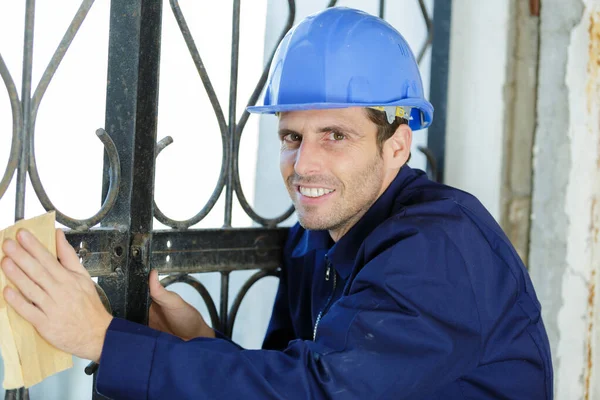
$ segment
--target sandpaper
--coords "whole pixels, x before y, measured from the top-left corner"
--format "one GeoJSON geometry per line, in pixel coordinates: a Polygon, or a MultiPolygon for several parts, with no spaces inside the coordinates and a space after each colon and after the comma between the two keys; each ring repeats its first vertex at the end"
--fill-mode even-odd
{"type": "MultiPolygon", "coordinates": [[[[3,291],[6,285],[14,288],[13,284],[8,280],[0,268],[0,350],[4,363],[4,389],[12,389],[22,387],[31,387],[49,376],[73,366],[72,356],[54,347],[41,337],[32,325],[24,319],[4,300],[3,291]]],[[[30,232],[56,257],[55,213],[50,212],[41,216],[26,220],[22,220],[0,232],[0,244],[6,239],[16,239],[16,235],[19,229],[25,228],[30,232]]],[[[0,246],[0,261],[4,256],[0,246]]]]}

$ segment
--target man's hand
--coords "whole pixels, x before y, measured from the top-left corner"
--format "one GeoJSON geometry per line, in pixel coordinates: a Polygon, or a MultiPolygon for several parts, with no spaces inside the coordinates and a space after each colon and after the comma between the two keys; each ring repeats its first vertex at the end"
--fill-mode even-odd
{"type": "Polygon", "coordinates": [[[183,300],[179,295],[164,288],[159,281],[157,270],[151,270],[149,281],[150,295],[153,301],[150,307],[149,314],[149,327],[180,337],[185,340],[189,340],[198,337],[206,337],[215,338],[215,332],[208,326],[199,312],[192,306],[183,300]]]}
{"type": "Polygon", "coordinates": [[[2,270],[18,289],[18,291],[6,286],[3,294],[5,299],[18,313],[35,327],[42,337],[57,348],[82,358],[99,361],[105,336],[112,317],[105,309],[96,291],[95,285],[85,268],[80,264],[78,256],[68,242],[62,230],[56,229],[56,239],[58,260],[30,233],[22,229],[17,234],[18,242],[13,240],[5,240],[2,248],[6,256],[1,262],[2,270]]]}

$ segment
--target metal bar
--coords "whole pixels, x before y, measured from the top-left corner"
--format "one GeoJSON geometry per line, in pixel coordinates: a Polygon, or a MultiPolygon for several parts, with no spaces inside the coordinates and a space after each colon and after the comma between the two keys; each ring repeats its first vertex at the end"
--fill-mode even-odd
{"type": "Polygon", "coordinates": [[[239,146],[239,141],[236,140],[236,122],[237,118],[236,113],[237,89],[239,58],[239,35],[240,13],[240,0],[234,0],[233,9],[232,32],[231,62],[230,77],[229,108],[228,138],[229,142],[229,154],[232,156],[227,165],[227,185],[226,189],[224,227],[231,227],[232,217],[234,182],[234,177],[233,159],[236,147],[239,146]]]}
{"type": "Polygon", "coordinates": [[[54,54],[45,70],[39,83],[33,95],[31,108],[32,112],[32,120],[35,121],[38,109],[41,101],[48,87],[51,80],[63,59],[74,38],[92,6],[95,0],[84,0],[77,11],[54,54]]]}
{"type": "Polygon", "coordinates": [[[288,232],[287,228],[268,229],[264,228],[249,228],[245,229],[229,229],[225,230],[217,229],[172,231],[174,230],[155,231],[153,235],[153,245],[150,263],[150,267],[162,274],[181,272],[189,273],[254,269],[275,269],[280,266],[283,248],[288,232]]]}
{"type": "Polygon", "coordinates": [[[424,21],[426,25],[427,35],[426,42],[422,46],[418,54],[416,62],[420,64],[423,58],[426,51],[431,44],[433,39],[433,29],[432,22],[426,7],[424,0],[419,0],[419,4],[420,8],[424,21]]]}
{"type": "Polygon", "coordinates": [[[230,272],[226,271],[221,273],[221,288],[220,311],[219,315],[220,317],[220,327],[218,328],[221,332],[225,334],[230,331],[229,326],[228,310],[229,306],[228,304],[229,300],[229,284],[230,272]]]}
{"type": "Polygon", "coordinates": [[[77,252],[83,265],[92,276],[107,276],[118,273],[122,273],[122,271],[116,271],[112,268],[124,254],[124,248],[118,244],[126,239],[126,232],[110,229],[104,229],[100,228],[78,232],[79,231],[65,231],[66,237],[70,244],[77,252]]]}
{"type": "Polygon", "coordinates": [[[20,220],[24,218],[25,196],[27,169],[29,157],[29,138],[31,130],[31,90],[33,55],[34,25],[35,9],[35,0],[27,0],[26,5],[25,25],[23,55],[23,65],[22,88],[21,94],[22,102],[23,128],[21,132],[22,141],[21,156],[18,167],[17,176],[15,216],[15,221],[20,220]]]}
{"type": "Polygon", "coordinates": [[[430,100],[434,107],[435,111],[435,117],[433,122],[428,131],[428,148],[432,151],[435,156],[438,172],[437,178],[439,182],[444,182],[445,142],[447,114],[447,97],[449,62],[449,54],[452,0],[436,2],[434,7],[432,52],[431,63],[431,71],[430,100]]]}
{"type": "MultiPolygon", "coordinates": [[[[247,104],[249,106],[254,106],[256,103],[264,87],[268,77],[268,73],[278,45],[293,25],[295,18],[296,9],[294,0],[288,0],[288,17],[285,25],[276,43],[277,43],[271,52],[262,74],[252,94],[251,95],[247,104]]],[[[245,109],[238,123],[236,129],[238,138],[240,137],[250,115],[248,111],[245,109]]]]}
{"type": "Polygon", "coordinates": [[[203,284],[193,277],[187,274],[179,274],[175,275],[172,275],[162,279],[161,282],[164,287],[167,287],[175,283],[185,283],[191,286],[199,293],[206,305],[211,321],[212,326],[216,328],[220,325],[219,315],[218,315],[215,304],[209,292],[203,284]]]}
{"type": "Polygon", "coordinates": [[[240,307],[243,300],[250,288],[257,282],[261,279],[268,276],[272,276],[279,277],[279,270],[260,270],[249,278],[242,287],[238,293],[235,299],[229,312],[229,323],[227,332],[224,332],[225,335],[231,338],[232,337],[235,320],[240,307]]]}
{"type": "Polygon", "coordinates": [[[427,162],[426,171],[429,179],[439,182],[439,176],[437,164],[435,156],[429,148],[421,146],[417,149],[422,152],[426,158],[427,162]]]}
{"type": "Polygon", "coordinates": [[[5,172],[0,182],[0,200],[8,188],[19,163],[19,159],[22,149],[22,139],[21,134],[23,127],[23,119],[21,105],[15,83],[0,53],[0,75],[3,80],[8,93],[11,106],[12,116],[12,126],[13,124],[11,147],[9,158],[5,172]]]}
{"type": "MultiPolygon", "coordinates": [[[[109,245],[111,249],[121,249],[120,258],[112,258],[111,270],[117,273],[99,278],[99,284],[109,296],[114,316],[127,318],[127,298],[130,244],[130,220],[133,172],[133,159],[135,131],[135,118],[137,106],[138,65],[139,55],[141,12],[141,0],[125,2],[115,0],[111,1],[110,19],[108,69],[108,82],[107,89],[105,127],[119,151],[122,178],[119,184],[119,191],[115,205],[101,223],[103,227],[124,233],[117,240],[109,245]]],[[[105,196],[108,192],[110,163],[105,153],[104,171],[105,196]]]]}
{"type": "MultiPolygon", "coordinates": [[[[153,232],[150,260],[150,269],[156,269],[162,274],[231,271],[235,270],[266,269],[273,270],[280,266],[283,248],[288,232],[288,228],[245,228],[224,230],[218,229],[194,230],[161,230],[153,232]]],[[[92,276],[118,276],[124,272],[118,266],[127,250],[119,244],[127,239],[127,232],[116,229],[98,228],[80,232],[70,230],[65,232],[67,239],[77,252],[84,266],[92,276]]]]}
{"type": "Polygon", "coordinates": [[[119,155],[114,142],[104,129],[99,129],[95,132],[99,139],[104,145],[110,166],[108,172],[110,184],[102,205],[99,211],[91,217],[84,219],[76,219],[68,216],[57,209],[51,201],[44,188],[38,171],[34,146],[34,132],[32,132],[30,139],[30,150],[29,169],[30,179],[35,192],[41,204],[47,211],[52,210],[56,210],[56,217],[57,221],[71,228],[81,230],[87,229],[96,225],[106,216],[115,203],[118,195],[121,169],[119,155]]]}
{"type": "MultiPolygon", "coordinates": [[[[139,188],[134,181],[139,176],[154,172],[145,170],[136,171],[136,138],[142,136],[136,124],[139,118],[137,109],[140,98],[140,76],[144,73],[140,64],[146,62],[141,58],[142,48],[149,45],[147,40],[141,38],[142,24],[161,23],[153,18],[157,12],[149,13],[147,7],[154,7],[154,0],[133,0],[129,1],[111,0],[106,106],[105,128],[115,144],[121,161],[121,179],[119,183],[119,191],[115,204],[102,221],[102,226],[124,233],[109,245],[111,249],[120,249],[119,256],[111,259],[112,263],[111,268],[115,272],[108,276],[101,276],[98,281],[108,296],[115,316],[130,319],[137,322],[144,322],[147,308],[147,293],[143,293],[143,285],[147,285],[147,278],[138,284],[134,278],[140,276],[140,266],[147,254],[133,254],[133,246],[134,240],[139,251],[149,243],[143,235],[132,236],[132,230],[141,231],[143,227],[133,227],[132,221],[140,222],[141,218],[131,215],[139,211],[133,205],[136,197],[146,196],[151,205],[151,194],[133,191],[139,188]],[[131,293],[135,293],[141,297],[139,301],[133,300],[131,293]],[[149,21],[142,20],[149,17],[149,21]]],[[[105,153],[102,199],[104,203],[108,195],[110,163],[105,153]]],[[[93,399],[104,398],[94,391],[93,399]]],[[[145,56],[152,58],[152,53],[146,49],[145,56]]],[[[149,157],[154,163],[154,151],[149,157]]],[[[154,136],[152,132],[146,135],[154,136]]]]}
{"type": "Polygon", "coordinates": [[[170,0],[171,8],[195,65],[203,84],[216,116],[219,127],[221,133],[223,157],[218,181],[209,199],[202,209],[193,217],[182,221],[170,219],[157,208],[155,208],[155,217],[164,224],[173,228],[180,229],[186,229],[202,220],[212,209],[218,200],[226,184],[226,174],[229,163],[228,128],[223,112],[211,82],[187,24],[177,0],[170,0]]]}
{"type": "Polygon", "coordinates": [[[7,390],[5,394],[5,400],[28,400],[30,399],[28,390],[24,388],[20,388],[20,389],[11,390],[7,390]]]}
{"type": "Polygon", "coordinates": [[[32,184],[38,198],[46,210],[56,210],[58,222],[75,229],[86,229],[97,224],[107,213],[114,203],[118,189],[119,174],[120,170],[118,153],[111,139],[103,129],[96,130],[96,134],[105,146],[110,162],[111,180],[109,193],[106,200],[99,211],[90,218],[81,220],[68,217],[54,206],[47,194],[40,179],[37,167],[34,142],[35,122],[40,103],[56,71],[60,65],[73,40],[86,17],[95,0],[84,0],[72,20],[43,74],[31,101],[30,138],[29,144],[30,148],[29,167],[29,172],[32,184]]]}
{"type": "Polygon", "coordinates": [[[241,206],[248,216],[253,220],[263,226],[269,227],[273,227],[289,218],[295,211],[293,204],[280,216],[273,218],[265,218],[257,214],[251,206],[244,195],[239,176],[239,164],[238,160],[239,146],[235,149],[235,153],[233,157],[233,170],[234,184],[236,188],[236,195],[241,206]]]}
{"type": "Polygon", "coordinates": [[[157,127],[159,74],[162,18],[162,0],[143,0],[141,10],[140,42],[139,49],[139,65],[137,85],[137,104],[135,130],[135,145],[133,149],[133,170],[132,193],[130,201],[130,208],[132,244],[131,258],[128,272],[127,309],[127,319],[147,325],[149,301],[148,278],[152,236],[155,162],[157,127]]]}
{"type": "Polygon", "coordinates": [[[385,17],[385,0],[380,0],[379,3],[379,18],[384,19],[385,17]]]}
{"type": "MultiPolygon", "coordinates": [[[[35,5],[35,0],[27,0],[26,5],[23,56],[22,91],[21,113],[23,117],[23,125],[20,133],[21,139],[21,151],[18,163],[16,188],[15,211],[15,221],[23,219],[25,215],[25,194],[28,162],[29,156],[29,137],[31,130],[31,91],[33,52],[35,5]]],[[[14,390],[7,390],[5,394],[5,398],[24,399],[29,399],[28,389],[22,388],[14,390]]]]}

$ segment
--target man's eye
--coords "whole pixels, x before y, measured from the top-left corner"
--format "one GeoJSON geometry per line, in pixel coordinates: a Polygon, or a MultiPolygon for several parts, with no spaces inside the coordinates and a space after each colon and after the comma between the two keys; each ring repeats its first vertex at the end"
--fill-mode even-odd
{"type": "Polygon", "coordinates": [[[339,132],[330,132],[329,135],[329,140],[338,141],[344,140],[346,137],[345,135],[339,132]]]}
{"type": "Polygon", "coordinates": [[[283,137],[283,141],[288,142],[296,142],[301,141],[301,137],[299,134],[293,133],[289,133],[291,134],[288,134],[283,137]]]}

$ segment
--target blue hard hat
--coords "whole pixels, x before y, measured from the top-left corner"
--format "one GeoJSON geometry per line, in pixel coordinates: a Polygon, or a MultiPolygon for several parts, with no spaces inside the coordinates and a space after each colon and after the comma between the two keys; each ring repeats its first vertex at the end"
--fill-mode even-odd
{"type": "Polygon", "coordinates": [[[254,113],[274,113],[299,110],[357,107],[374,107],[386,109],[396,106],[410,112],[409,125],[413,130],[425,128],[430,125],[433,115],[433,107],[424,97],[422,81],[416,60],[406,41],[399,32],[384,20],[358,10],[342,7],[333,7],[307,17],[288,32],[279,45],[271,65],[263,105],[248,107],[248,111],[254,113]]]}

